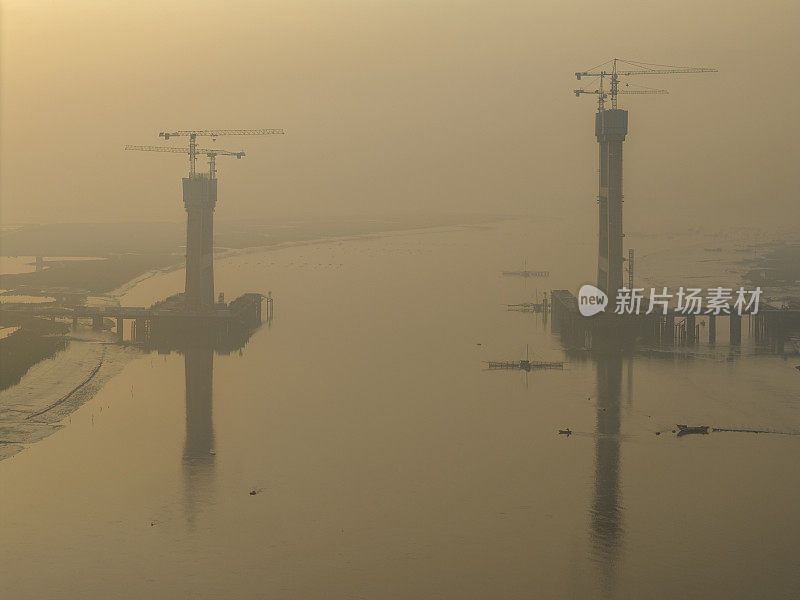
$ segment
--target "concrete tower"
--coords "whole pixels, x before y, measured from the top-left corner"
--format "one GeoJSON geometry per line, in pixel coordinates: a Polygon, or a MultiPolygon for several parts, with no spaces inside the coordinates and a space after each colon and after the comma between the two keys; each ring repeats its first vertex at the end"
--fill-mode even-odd
{"type": "Polygon", "coordinates": [[[183,179],[183,200],[187,215],[186,264],[185,295],[187,309],[198,311],[212,311],[214,306],[213,241],[213,219],[217,196],[217,179],[205,174],[195,174],[183,179]]]}
{"type": "Polygon", "coordinates": [[[620,109],[599,110],[596,114],[595,130],[599,146],[599,193],[598,197],[599,215],[598,286],[609,295],[609,305],[614,306],[617,290],[623,287],[622,212],[623,195],[622,190],[622,171],[623,145],[628,129],[628,112],[620,109]]]}

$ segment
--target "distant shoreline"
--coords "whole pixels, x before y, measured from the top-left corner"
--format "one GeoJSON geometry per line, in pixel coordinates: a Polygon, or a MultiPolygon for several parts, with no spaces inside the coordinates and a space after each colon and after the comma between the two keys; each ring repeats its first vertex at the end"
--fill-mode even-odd
{"type": "MultiPolygon", "coordinates": [[[[42,271],[0,275],[0,289],[30,295],[46,295],[54,289],[92,296],[118,297],[137,283],[157,274],[171,272],[183,267],[185,225],[176,223],[144,224],[139,223],[93,224],[29,225],[0,233],[0,250],[4,256],[90,256],[102,259],[91,261],[48,261],[48,268],[42,271]]],[[[318,219],[294,219],[264,223],[260,222],[217,221],[215,235],[215,260],[245,252],[255,252],[302,243],[313,243],[327,239],[344,239],[360,236],[437,227],[480,224],[505,220],[514,217],[502,216],[444,216],[440,217],[404,217],[379,219],[351,218],[334,220],[318,219]]]]}
{"type": "MultiPolygon", "coordinates": [[[[118,344],[106,333],[92,333],[81,327],[80,337],[68,334],[57,339],[68,341],[64,347],[31,363],[25,370],[19,381],[0,392],[0,461],[15,455],[26,447],[50,435],[62,427],[64,419],[96,395],[112,377],[120,371],[128,361],[143,354],[128,344],[118,344]],[[52,361],[50,369],[65,374],[59,379],[60,387],[48,384],[47,361],[52,361]]],[[[267,245],[223,250],[215,254],[215,260],[257,253],[265,253],[292,247],[356,240],[395,233],[402,233],[442,227],[473,226],[477,223],[455,223],[446,225],[432,225],[388,231],[380,231],[288,241],[267,245]]],[[[142,272],[104,295],[119,301],[138,285],[154,277],[167,274],[183,268],[183,261],[176,261],[171,264],[142,272]]],[[[499,222],[486,220],[481,225],[499,222]]],[[[66,326],[63,322],[56,325],[66,326]]]]}

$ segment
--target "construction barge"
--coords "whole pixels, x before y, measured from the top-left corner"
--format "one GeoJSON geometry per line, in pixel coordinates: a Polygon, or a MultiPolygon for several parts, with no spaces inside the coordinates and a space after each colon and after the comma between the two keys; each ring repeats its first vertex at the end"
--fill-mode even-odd
{"type": "Polygon", "coordinates": [[[503,271],[502,274],[504,276],[514,276],[526,278],[545,278],[549,277],[550,273],[548,270],[541,270],[535,271],[524,269],[523,270],[509,271],[503,271]]]}
{"type": "Polygon", "coordinates": [[[506,310],[508,311],[532,313],[543,314],[547,314],[549,311],[549,305],[546,297],[540,302],[533,302],[513,304],[506,304],[506,310]]]}
{"type": "Polygon", "coordinates": [[[199,337],[209,341],[219,352],[231,351],[244,345],[255,330],[259,328],[264,321],[265,311],[267,323],[272,320],[273,310],[273,301],[271,296],[258,293],[247,293],[226,304],[222,293],[212,310],[192,310],[185,304],[185,295],[181,293],[169,297],[155,304],[148,310],[146,315],[133,321],[131,331],[131,340],[146,347],[162,351],[171,348],[179,349],[184,343],[196,343],[199,337]]]}
{"type": "Polygon", "coordinates": [[[530,278],[534,277],[539,278],[545,278],[549,277],[550,273],[548,270],[529,270],[527,267],[527,263],[524,259],[523,262],[522,269],[511,271],[503,271],[502,276],[513,276],[517,277],[530,278]]]}
{"type": "Polygon", "coordinates": [[[529,349],[526,345],[526,358],[518,361],[488,361],[488,370],[522,370],[527,371],[536,370],[563,369],[563,361],[532,361],[529,357],[529,349]]]}
{"type": "Polygon", "coordinates": [[[518,361],[489,361],[488,365],[489,370],[522,370],[527,371],[536,370],[559,369],[563,369],[564,362],[558,361],[551,362],[543,361],[539,361],[522,360],[518,361]]]}
{"type": "Polygon", "coordinates": [[[226,304],[223,296],[211,307],[196,308],[186,303],[185,294],[179,293],[153,304],[150,308],[131,306],[3,306],[0,313],[12,319],[44,318],[54,320],[58,318],[72,320],[73,327],[77,327],[80,320],[90,320],[93,328],[99,330],[114,328],[119,341],[123,340],[125,321],[130,321],[130,341],[141,346],[159,345],[159,341],[179,334],[183,335],[200,332],[212,339],[247,337],[265,321],[270,322],[273,316],[273,299],[271,294],[247,293],[226,304]]]}

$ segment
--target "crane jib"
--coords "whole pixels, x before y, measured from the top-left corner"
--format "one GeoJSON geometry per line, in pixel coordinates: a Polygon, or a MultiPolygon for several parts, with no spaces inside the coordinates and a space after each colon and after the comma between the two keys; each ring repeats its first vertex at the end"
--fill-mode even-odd
{"type": "MultiPolygon", "coordinates": [[[[641,75],[656,75],[718,72],[716,68],[658,65],[614,58],[586,71],[575,72],[576,79],[580,80],[584,77],[599,77],[599,88],[594,90],[573,90],[576,96],[584,94],[594,94],[598,96],[598,111],[605,111],[605,100],[610,96],[612,109],[617,109],[617,96],[621,94],[668,94],[667,90],[654,89],[643,86],[641,90],[634,90],[620,89],[620,77],[625,77],[641,75]],[[623,64],[624,69],[618,69],[618,63],[623,64]],[[610,82],[607,89],[604,87],[606,80],[610,82]]],[[[625,88],[634,84],[624,83],[625,88]]]]}
{"type": "Polygon", "coordinates": [[[206,155],[209,159],[209,174],[201,176],[214,179],[216,173],[215,160],[217,156],[233,156],[240,159],[246,156],[245,151],[232,151],[220,149],[198,148],[196,140],[198,136],[205,136],[214,138],[225,135],[271,135],[276,134],[281,135],[285,134],[285,129],[225,129],[203,130],[178,130],[170,132],[159,132],[158,136],[167,140],[171,137],[189,136],[189,147],[151,146],[142,146],[126,145],[124,150],[131,150],[188,154],[189,158],[189,179],[196,178],[196,162],[198,155],[206,155]]]}
{"type": "Polygon", "coordinates": [[[214,137],[228,135],[281,135],[285,134],[285,129],[219,129],[217,130],[179,130],[171,132],[160,132],[159,136],[168,139],[172,137],[188,136],[192,137],[201,136],[214,137]]]}

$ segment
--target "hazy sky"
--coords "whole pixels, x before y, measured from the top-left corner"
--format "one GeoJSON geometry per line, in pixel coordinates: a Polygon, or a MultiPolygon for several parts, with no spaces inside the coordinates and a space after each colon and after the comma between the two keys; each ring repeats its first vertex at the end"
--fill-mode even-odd
{"type": "Polygon", "coordinates": [[[626,217],[629,227],[655,227],[660,223],[759,223],[764,218],[786,225],[799,221],[797,74],[799,5],[797,1],[629,2],[382,0],[181,1],[123,0],[2,0],[0,96],[0,217],[4,223],[34,221],[183,220],[178,184],[188,162],[182,155],[124,152],[123,144],[161,144],[156,132],[164,129],[285,127],[287,136],[219,138],[215,146],[249,153],[242,161],[220,158],[221,197],[219,218],[281,215],[422,212],[542,212],[594,219],[598,150],[593,135],[594,98],[572,96],[574,73],[615,56],[650,62],[718,67],[718,74],[639,78],[638,83],[670,89],[671,95],[622,98],[631,113],[625,160],[626,217]]]}

